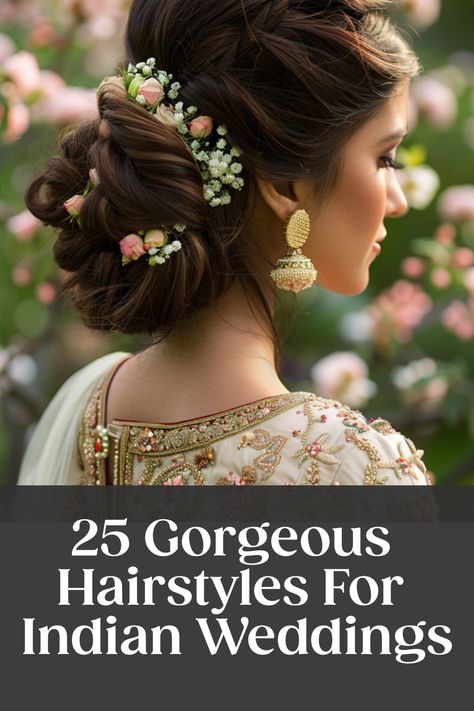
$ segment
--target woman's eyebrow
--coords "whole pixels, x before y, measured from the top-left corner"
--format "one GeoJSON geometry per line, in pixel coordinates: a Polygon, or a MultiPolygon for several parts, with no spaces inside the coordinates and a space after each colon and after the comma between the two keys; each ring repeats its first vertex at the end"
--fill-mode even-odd
{"type": "Polygon", "coordinates": [[[380,140],[377,145],[380,145],[388,142],[393,140],[402,139],[406,137],[408,133],[408,130],[402,129],[389,135],[380,140]]]}

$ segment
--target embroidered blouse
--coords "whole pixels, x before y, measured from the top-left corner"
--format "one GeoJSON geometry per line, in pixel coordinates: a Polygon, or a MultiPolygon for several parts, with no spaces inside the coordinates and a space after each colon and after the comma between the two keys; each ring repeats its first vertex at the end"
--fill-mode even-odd
{"type": "Polygon", "coordinates": [[[77,440],[78,459],[83,485],[107,484],[107,459],[114,485],[344,485],[425,485],[430,483],[422,457],[424,452],[416,448],[412,441],[395,430],[388,421],[380,418],[367,420],[363,414],[335,400],[327,399],[308,392],[297,392],[269,397],[225,411],[187,421],[169,424],[116,420],[106,422],[105,407],[108,387],[116,369],[116,364],[99,381],[83,412],[77,440]]]}

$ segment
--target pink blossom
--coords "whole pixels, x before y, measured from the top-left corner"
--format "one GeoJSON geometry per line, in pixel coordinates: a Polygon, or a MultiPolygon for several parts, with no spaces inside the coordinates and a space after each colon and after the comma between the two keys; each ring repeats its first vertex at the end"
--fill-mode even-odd
{"type": "Polygon", "coordinates": [[[348,350],[334,353],[319,360],[311,370],[311,376],[313,380],[316,392],[322,396],[342,401],[350,406],[359,407],[363,405],[375,394],[376,388],[375,383],[368,379],[368,365],[355,353],[348,350]]]}
{"type": "Polygon", "coordinates": [[[41,99],[51,99],[59,92],[65,88],[65,83],[61,76],[55,72],[50,70],[40,70],[40,83],[39,90],[41,93],[41,99]]]}
{"type": "Polygon", "coordinates": [[[136,260],[144,254],[145,254],[145,251],[142,238],[138,235],[132,233],[123,238],[120,242],[120,247],[121,253],[125,258],[129,259],[136,260]]]}
{"type": "Polygon", "coordinates": [[[452,263],[454,267],[462,268],[466,268],[470,267],[474,265],[474,252],[471,248],[461,247],[454,251],[452,258],[452,263]]]}
{"type": "Polygon", "coordinates": [[[12,281],[18,286],[23,287],[29,284],[32,277],[32,273],[31,269],[24,265],[16,265],[12,271],[12,281]]]}
{"type": "Polygon", "coordinates": [[[449,271],[443,268],[439,267],[432,270],[430,277],[431,281],[434,286],[439,289],[445,289],[449,287],[452,282],[452,277],[449,271]]]}
{"type": "Polygon", "coordinates": [[[64,202],[63,205],[69,214],[75,217],[79,215],[83,205],[85,198],[81,195],[76,194],[64,202]]]}
{"type": "Polygon", "coordinates": [[[399,5],[407,14],[411,22],[418,27],[426,27],[435,23],[439,19],[441,8],[441,0],[398,0],[399,5]]]}
{"type": "Polygon", "coordinates": [[[474,268],[471,268],[466,271],[463,278],[464,284],[468,290],[473,296],[474,294],[474,268]]]}
{"type": "Polygon", "coordinates": [[[366,312],[370,315],[373,321],[374,337],[379,346],[384,348],[391,347],[392,339],[402,342],[408,342],[411,338],[414,330],[421,322],[432,307],[432,300],[420,285],[401,279],[395,282],[391,287],[381,292],[377,298],[366,308],[366,312]]]}
{"type": "Polygon", "coordinates": [[[454,186],[444,191],[441,195],[438,202],[438,211],[444,220],[463,221],[474,220],[474,185],[462,185],[460,186],[454,186]]]}
{"type": "Polygon", "coordinates": [[[148,105],[148,106],[152,106],[156,104],[163,95],[163,88],[161,84],[154,78],[148,78],[140,87],[138,91],[138,95],[143,97],[148,105]]]}
{"type": "Polygon", "coordinates": [[[474,309],[469,309],[467,304],[459,300],[454,300],[444,311],[442,315],[442,322],[445,327],[456,335],[460,340],[465,341],[469,340],[474,337],[474,309]]]}
{"type": "Polygon", "coordinates": [[[21,102],[15,102],[8,107],[7,118],[7,126],[3,136],[4,143],[9,143],[14,141],[23,135],[28,129],[30,121],[30,113],[26,105],[21,102]]]}
{"type": "Polygon", "coordinates": [[[56,32],[52,23],[42,15],[34,19],[34,24],[27,38],[27,45],[34,48],[49,46],[58,47],[61,43],[62,38],[56,32]]]}
{"type": "Polygon", "coordinates": [[[18,93],[19,98],[24,99],[28,97],[32,92],[39,88],[40,84],[40,70],[35,56],[29,52],[23,50],[7,58],[3,65],[3,69],[13,82],[18,93]]]}
{"type": "Polygon", "coordinates": [[[15,45],[11,38],[5,34],[0,33],[0,65],[4,63],[6,59],[12,55],[15,51],[15,45]]]}
{"type": "Polygon", "coordinates": [[[206,138],[211,134],[213,126],[213,122],[211,117],[207,116],[199,116],[194,119],[189,123],[188,128],[192,136],[196,138],[206,138]]]}
{"type": "Polygon", "coordinates": [[[416,257],[407,257],[402,261],[401,266],[401,271],[405,276],[413,278],[417,278],[423,275],[425,271],[425,264],[422,258],[416,257]]]}
{"type": "Polygon", "coordinates": [[[403,394],[404,399],[407,404],[414,406],[421,407],[425,410],[433,409],[438,403],[444,399],[449,389],[449,384],[445,378],[437,374],[437,366],[435,361],[431,358],[422,358],[422,359],[410,362],[405,366],[396,368],[392,376],[392,380],[396,386],[403,394]],[[426,380],[424,384],[421,383],[426,380]]]}
{"type": "Polygon", "coordinates": [[[83,119],[92,118],[97,116],[96,93],[94,90],[85,89],[77,87],[65,87],[50,98],[38,101],[32,108],[32,112],[36,120],[41,120],[60,125],[67,124],[77,120],[83,119]]]}
{"type": "Polygon", "coordinates": [[[461,341],[470,341],[474,336],[474,321],[470,322],[466,320],[459,324],[455,332],[455,333],[461,341]]]}
{"type": "Polygon", "coordinates": [[[443,378],[438,376],[438,377],[432,379],[426,386],[424,392],[426,399],[436,401],[440,401],[444,398],[448,391],[449,387],[447,381],[443,378]]]}
{"type": "Polygon", "coordinates": [[[412,91],[412,95],[419,112],[424,114],[429,122],[434,126],[440,128],[446,128],[451,125],[457,116],[458,106],[456,96],[452,90],[439,80],[433,77],[423,76],[416,81],[412,91]]]}
{"type": "Polygon", "coordinates": [[[434,234],[434,239],[441,244],[446,245],[450,245],[455,241],[456,237],[456,229],[453,224],[447,223],[442,223],[436,230],[434,234]]]}
{"type": "Polygon", "coordinates": [[[57,294],[56,288],[49,282],[41,282],[36,288],[35,292],[37,298],[41,303],[45,305],[49,305],[54,302],[57,294]]]}
{"type": "Polygon", "coordinates": [[[7,224],[9,230],[19,241],[29,241],[36,233],[42,222],[37,218],[28,210],[25,210],[20,213],[8,219],[7,224]]]}

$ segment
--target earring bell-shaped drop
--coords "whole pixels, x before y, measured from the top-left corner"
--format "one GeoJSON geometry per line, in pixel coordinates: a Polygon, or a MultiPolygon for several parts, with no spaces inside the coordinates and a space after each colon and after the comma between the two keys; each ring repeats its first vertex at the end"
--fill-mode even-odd
{"type": "Polygon", "coordinates": [[[308,213],[303,209],[299,209],[292,214],[286,222],[285,239],[289,249],[286,255],[278,260],[275,268],[269,273],[278,288],[295,292],[311,287],[317,278],[317,271],[309,258],[303,255],[301,249],[310,234],[310,219],[308,213]]]}

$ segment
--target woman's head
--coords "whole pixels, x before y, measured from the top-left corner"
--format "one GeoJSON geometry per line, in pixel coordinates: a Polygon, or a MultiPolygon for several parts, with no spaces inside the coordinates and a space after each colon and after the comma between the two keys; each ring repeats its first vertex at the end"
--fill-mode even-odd
{"type": "Polygon", "coordinates": [[[200,0],[135,0],[131,7],[126,36],[127,61],[136,63],[150,57],[181,84],[180,100],[228,127],[228,141],[242,149],[244,188],[232,194],[231,204],[211,208],[202,197],[202,178],[193,157],[174,130],[158,122],[113,85],[105,85],[98,94],[100,120],[69,130],[62,142],[64,156],[52,159],[45,173],[32,184],[26,194],[27,206],[42,220],[62,229],[54,250],[58,264],[72,275],[66,286],[85,321],[95,328],[168,335],[178,323],[211,305],[237,280],[243,284],[245,294],[271,320],[270,270],[284,249],[282,223],[294,206],[308,209],[313,225],[309,248],[323,286],[351,294],[364,288],[374,239],[381,238],[383,217],[404,211],[390,171],[381,169],[379,152],[376,178],[368,161],[368,142],[381,130],[384,135],[403,122],[408,81],[420,70],[415,56],[381,11],[387,0],[200,0]],[[180,223],[188,225],[181,250],[161,266],[150,267],[144,258],[122,267],[118,242],[128,232],[180,223]],[[96,167],[101,181],[88,195],[81,211],[81,228],[68,222],[61,203],[86,185],[90,167],[96,167]],[[345,264],[365,249],[367,265],[359,267],[357,276],[350,285],[337,264],[343,246],[345,264]],[[351,235],[354,219],[359,219],[358,229],[351,235]],[[350,239],[359,245],[354,252],[350,239]]]}

